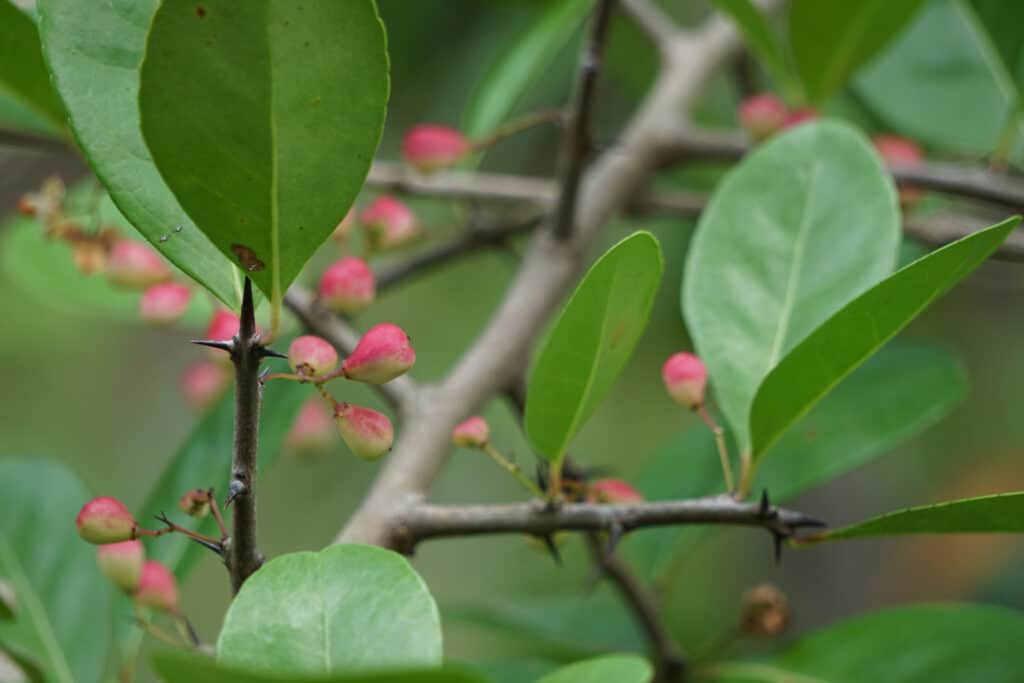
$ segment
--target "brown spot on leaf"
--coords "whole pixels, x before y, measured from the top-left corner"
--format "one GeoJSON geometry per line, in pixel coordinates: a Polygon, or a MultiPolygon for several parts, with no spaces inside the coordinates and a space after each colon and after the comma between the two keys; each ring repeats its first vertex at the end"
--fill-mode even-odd
{"type": "Polygon", "coordinates": [[[230,248],[237,258],[243,269],[249,272],[260,271],[265,268],[264,262],[258,258],[255,251],[247,246],[239,244],[232,244],[230,248]]]}
{"type": "Polygon", "coordinates": [[[203,5],[202,7],[201,5],[196,7],[196,13],[198,17],[202,18],[206,16],[207,14],[207,10],[203,5]]]}

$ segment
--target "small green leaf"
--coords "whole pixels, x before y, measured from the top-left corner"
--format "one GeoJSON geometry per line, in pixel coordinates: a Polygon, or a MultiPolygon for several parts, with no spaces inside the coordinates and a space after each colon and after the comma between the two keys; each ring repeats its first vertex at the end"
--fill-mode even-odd
{"type": "Polygon", "coordinates": [[[593,6],[591,0],[550,0],[541,6],[539,15],[524,34],[515,37],[514,43],[505,50],[477,85],[464,118],[464,130],[469,137],[480,137],[492,134],[498,126],[506,120],[523,94],[552,62],[581,25],[593,6]]]}
{"type": "Polygon", "coordinates": [[[789,10],[789,30],[792,52],[799,74],[812,101],[820,102],[839,89],[856,70],[866,63],[900,32],[923,3],[923,0],[860,0],[856,2],[822,2],[818,0],[794,0],[789,10]]]}
{"type": "Polygon", "coordinates": [[[377,547],[339,544],[317,553],[301,552],[274,558],[248,579],[229,608],[217,645],[218,661],[263,671],[281,673],[329,673],[365,671],[375,669],[440,665],[442,656],[440,621],[436,605],[422,579],[400,555],[377,547]]]}
{"type": "Polygon", "coordinates": [[[388,94],[388,62],[384,31],[372,0],[308,0],[300,5],[287,0],[207,0],[201,4],[166,1],[157,9],[151,26],[142,67],[139,100],[142,131],[157,168],[190,217],[224,254],[240,265],[272,302],[277,302],[308,259],[344,217],[364,181],[382,132],[388,94]]]}
{"type": "Polygon", "coordinates": [[[542,347],[529,379],[525,417],[525,428],[534,445],[543,456],[552,461],[560,460],[570,442],[614,384],[646,326],[662,274],[663,260],[660,247],[654,236],[647,232],[637,232],[612,247],[591,268],[573,294],[542,347]]]}
{"type": "Polygon", "coordinates": [[[646,659],[635,655],[607,655],[566,666],[540,679],[536,683],[648,683],[654,671],[646,659]]]}
{"type": "Polygon", "coordinates": [[[875,152],[861,134],[842,124],[827,121],[798,127],[767,142],[746,157],[716,190],[702,216],[688,254],[682,291],[683,313],[697,349],[707,367],[718,403],[741,447],[749,448],[749,411],[758,385],[785,354],[833,313],[893,270],[899,239],[899,215],[895,191],[875,152]]]}
{"type": "Polygon", "coordinates": [[[1014,217],[948,245],[903,268],[850,303],[815,330],[789,353],[767,377],[758,389],[751,413],[751,432],[753,436],[753,455],[756,460],[792,425],[839,382],[900,331],[928,306],[970,273],[996,250],[1019,222],[1019,218],[1014,217]]]}
{"type": "Polygon", "coordinates": [[[27,14],[19,9],[8,0],[0,0],[0,90],[4,90],[20,100],[38,114],[46,118],[56,132],[63,130],[66,116],[59,100],[52,87],[43,57],[37,26],[27,14]]]}
{"type": "Polygon", "coordinates": [[[237,270],[190,220],[160,176],[145,145],[140,128],[138,100],[139,72],[147,31],[159,0],[109,0],[98,4],[76,0],[39,0],[40,26],[45,56],[56,88],[64,102],[75,137],[99,179],[106,185],[116,205],[146,239],[174,264],[205,287],[231,308],[239,307],[243,283],[237,270]]]}
{"type": "Polygon", "coordinates": [[[787,58],[786,52],[779,35],[762,11],[751,4],[750,0],[712,0],[713,4],[721,11],[729,15],[738,26],[748,47],[764,68],[778,84],[782,88],[792,97],[799,91],[799,83],[787,58]]]}

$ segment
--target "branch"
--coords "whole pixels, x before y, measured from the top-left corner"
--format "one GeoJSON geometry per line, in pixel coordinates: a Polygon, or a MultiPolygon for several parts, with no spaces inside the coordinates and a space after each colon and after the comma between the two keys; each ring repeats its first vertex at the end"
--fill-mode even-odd
{"type": "Polygon", "coordinates": [[[571,237],[575,227],[576,204],[580,181],[585,164],[592,147],[591,132],[591,114],[613,7],[615,0],[597,0],[590,32],[581,52],[571,114],[566,123],[566,134],[562,152],[560,180],[560,195],[553,222],[553,231],[556,238],[563,241],[571,237]]]}
{"type": "Polygon", "coordinates": [[[665,59],[673,41],[678,34],[678,30],[675,26],[673,20],[669,17],[651,0],[620,0],[623,13],[645,33],[658,50],[662,58],[665,59]]]}
{"type": "Polygon", "coordinates": [[[70,145],[68,139],[47,136],[29,132],[0,128],[0,147],[12,147],[34,149],[45,151],[68,149],[70,145]]]}

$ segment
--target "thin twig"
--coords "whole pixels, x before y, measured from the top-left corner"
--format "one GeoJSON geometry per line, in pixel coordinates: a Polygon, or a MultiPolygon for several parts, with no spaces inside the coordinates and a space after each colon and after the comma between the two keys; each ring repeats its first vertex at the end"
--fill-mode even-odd
{"type": "Polygon", "coordinates": [[[665,14],[652,0],[620,0],[623,13],[635,23],[648,37],[661,54],[662,58],[666,57],[673,40],[678,36],[679,32],[672,19],[665,14]]]}
{"type": "Polygon", "coordinates": [[[0,128],[0,147],[12,147],[43,150],[45,151],[67,149],[70,142],[65,138],[47,136],[33,133],[3,128],[0,128]]]}

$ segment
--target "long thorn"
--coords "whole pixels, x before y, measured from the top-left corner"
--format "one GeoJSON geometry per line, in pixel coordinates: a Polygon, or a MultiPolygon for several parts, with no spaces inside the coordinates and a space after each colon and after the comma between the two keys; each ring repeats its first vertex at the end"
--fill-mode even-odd
{"type": "Polygon", "coordinates": [[[232,353],[234,349],[234,342],[231,340],[191,340],[191,343],[221,350],[232,353]]]}

